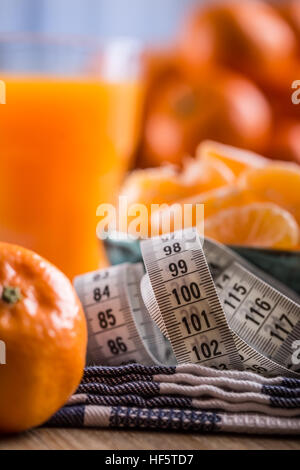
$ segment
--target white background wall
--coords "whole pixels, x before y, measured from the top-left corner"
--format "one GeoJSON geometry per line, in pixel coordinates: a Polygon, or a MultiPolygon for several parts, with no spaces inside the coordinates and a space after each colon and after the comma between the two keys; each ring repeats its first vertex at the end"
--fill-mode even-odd
{"type": "Polygon", "coordinates": [[[202,1],[200,0],[0,0],[0,31],[43,31],[52,33],[71,34],[81,34],[98,35],[108,38],[118,35],[134,36],[145,40],[169,38],[188,5],[202,1]]]}

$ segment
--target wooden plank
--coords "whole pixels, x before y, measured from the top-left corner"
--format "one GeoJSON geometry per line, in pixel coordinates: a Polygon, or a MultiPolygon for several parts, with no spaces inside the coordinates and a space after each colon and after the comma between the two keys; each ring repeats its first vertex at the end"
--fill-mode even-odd
{"type": "Polygon", "coordinates": [[[44,429],[33,430],[17,436],[0,437],[0,450],[63,450],[80,450],[84,449],[101,450],[195,450],[276,450],[300,450],[300,440],[295,437],[269,437],[230,435],[221,434],[215,435],[188,433],[176,433],[128,431],[77,429],[44,429]]]}

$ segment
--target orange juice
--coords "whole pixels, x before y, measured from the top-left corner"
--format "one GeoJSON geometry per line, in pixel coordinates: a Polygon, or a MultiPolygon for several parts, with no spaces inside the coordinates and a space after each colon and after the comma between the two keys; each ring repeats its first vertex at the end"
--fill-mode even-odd
{"type": "Polygon", "coordinates": [[[6,104],[0,106],[0,240],[19,244],[34,250],[51,261],[64,271],[69,277],[98,268],[106,263],[103,252],[99,259],[100,242],[96,240],[96,209],[99,204],[114,202],[122,177],[127,168],[135,137],[138,103],[141,92],[137,83],[109,83],[87,80],[48,79],[37,77],[0,77],[6,82],[6,104]]]}

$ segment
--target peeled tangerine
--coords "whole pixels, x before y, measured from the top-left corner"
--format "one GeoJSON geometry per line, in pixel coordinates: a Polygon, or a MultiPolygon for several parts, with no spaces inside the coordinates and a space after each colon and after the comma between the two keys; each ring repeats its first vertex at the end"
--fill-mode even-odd
{"type": "Polygon", "coordinates": [[[53,265],[29,250],[10,244],[0,243],[0,339],[6,350],[5,361],[0,362],[0,433],[20,432],[43,423],[62,406],[76,389],[82,377],[85,360],[87,341],[87,333],[85,317],[79,300],[69,280],[53,265]]]}
{"type": "Polygon", "coordinates": [[[241,245],[264,248],[293,249],[299,244],[299,227],[294,217],[287,211],[274,204],[268,203],[255,203],[240,207],[236,207],[224,210],[205,220],[205,236],[216,240],[222,243],[230,245],[241,245]]]}
{"type": "Polygon", "coordinates": [[[209,141],[207,140],[200,144],[197,150],[197,159],[206,163],[216,159],[225,164],[233,173],[236,178],[245,170],[251,168],[262,168],[269,164],[269,160],[253,152],[226,145],[213,141],[209,141]]]}

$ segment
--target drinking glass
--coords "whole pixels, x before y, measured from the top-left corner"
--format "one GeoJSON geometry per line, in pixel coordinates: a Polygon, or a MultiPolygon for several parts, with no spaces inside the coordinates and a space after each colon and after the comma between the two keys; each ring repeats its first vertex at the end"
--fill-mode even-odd
{"type": "Polygon", "coordinates": [[[137,138],[139,118],[143,94],[139,74],[140,46],[133,41],[117,41],[104,45],[95,40],[62,39],[25,35],[0,35],[0,79],[6,88],[6,104],[0,104],[0,240],[28,247],[52,262],[70,277],[105,266],[107,262],[102,247],[96,236],[96,210],[100,203],[114,203],[122,179],[129,166],[137,138]]]}

